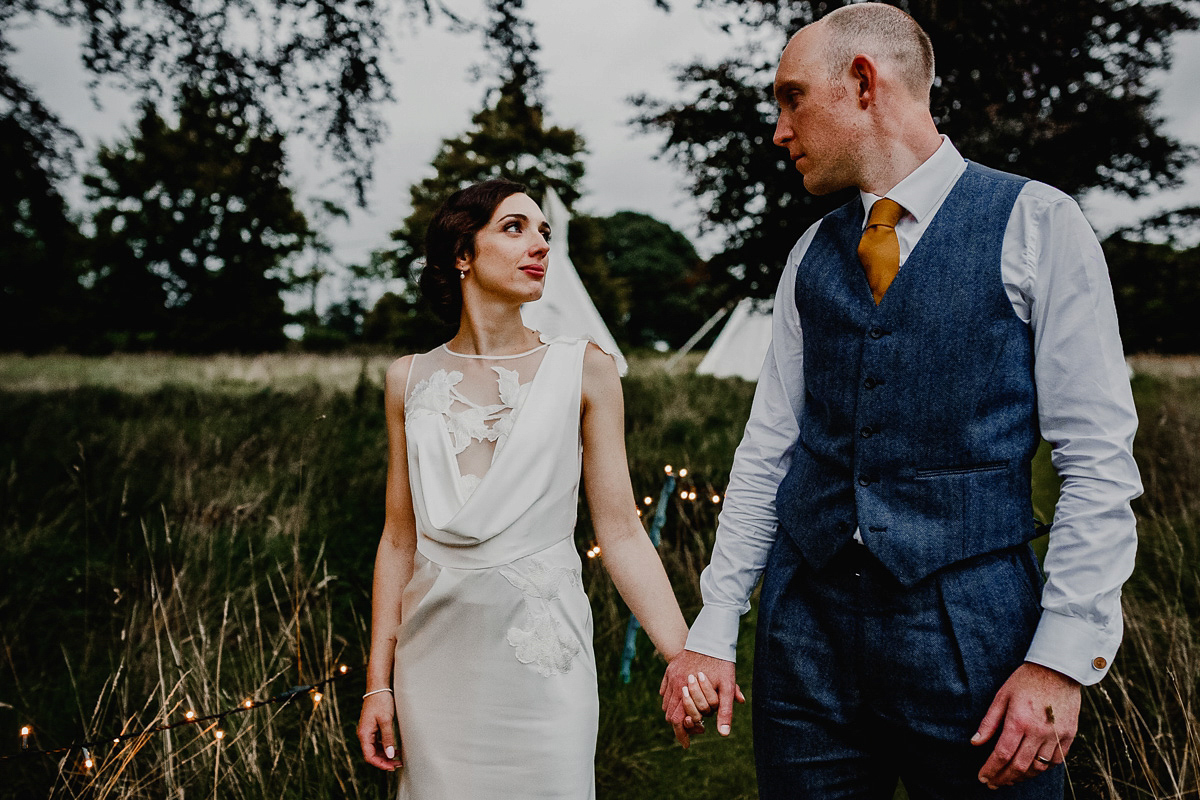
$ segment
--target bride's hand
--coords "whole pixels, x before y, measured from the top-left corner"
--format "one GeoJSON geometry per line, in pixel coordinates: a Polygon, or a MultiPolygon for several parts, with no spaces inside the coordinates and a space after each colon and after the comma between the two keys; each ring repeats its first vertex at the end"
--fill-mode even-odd
{"type": "Polygon", "coordinates": [[[395,725],[395,708],[391,692],[382,692],[365,698],[357,731],[364,758],[371,765],[386,771],[393,771],[402,765],[400,758],[395,725]]]}

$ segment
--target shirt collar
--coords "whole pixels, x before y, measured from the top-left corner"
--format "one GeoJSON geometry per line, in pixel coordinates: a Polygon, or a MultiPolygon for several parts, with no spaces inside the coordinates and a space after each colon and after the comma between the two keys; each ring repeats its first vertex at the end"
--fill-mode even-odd
{"type": "MultiPolygon", "coordinates": [[[[921,223],[937,208],[966,168],[966,164],[961,155],[946,136],[941,135],[942,143],[932,156],[926,160],[885,195],[901,205],[909,215],[921,223]]],[[[860,198],[864,208],[864,228],[872,206],[881,197],[865,191],[860,191],[860,198]]]]}

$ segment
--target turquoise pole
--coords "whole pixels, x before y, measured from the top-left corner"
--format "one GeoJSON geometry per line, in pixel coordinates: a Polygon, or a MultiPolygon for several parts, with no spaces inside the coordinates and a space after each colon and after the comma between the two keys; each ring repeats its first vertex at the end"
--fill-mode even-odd
{"type": "MultiPolygon", "coordinates": [[[[668,473],[659,496],[657,507],[648,532],[653,545],[657,547],[661,540],[661,531],[665,521],[668,504],[676,484],[676,479],[674,473],[668,473]]],[[[620,676],[622,683],[628,684],[631,679],[631,664],[636,652],[637,631],[641,626],[635,616],[631,614],[627,627],[620,669],[620,676]]]]}

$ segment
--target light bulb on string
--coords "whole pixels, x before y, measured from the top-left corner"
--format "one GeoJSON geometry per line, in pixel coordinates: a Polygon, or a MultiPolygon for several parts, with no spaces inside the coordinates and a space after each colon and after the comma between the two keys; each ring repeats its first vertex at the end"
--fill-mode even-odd
{"type": "Polygon", "coordinates": [[[219,728],[214,731],[214,735],[215,739],[219,741],[224,739],[225,735],[225,731],[219,728]]]}
{"type": "Polygon", "coordinates": [[[91,770],[94,766],[94,761],[87,747],[83,747],[82,752],[84,756],[83,766],[85,770],[91,770]]]}
{"type": "Polygon", "coordinates": [[[670,464],[666,464],[664,468],[664,472],[668,475],[671,475],[673,472],[673,468],[670,464]]]}
{"type": "Polygon", "coordinates": [[[188,710],[184,715],[186,720],[190,722],[195,720],[197,716],[196,712],[193,710],[188,710]]]}
{"type": "Polygon", "coordinates": [[[711,499],[714,504],[718,504],[721,502],[721,498],[719,494],[713,494],[711,499]]]}
{"type": "Polygon", "coordinates": [[[643,499],[643,504],[647,506],[651,505],[653,501],[651,496],[645,496],[643,499]]]}
{"type": "Polygon", "coordinates": [[[314,707],[318,705],[322,700],[324,696],[322,692],[315,690],[311,692],[311,696],[314,707]]]}
{"type": "Polygon", "coordinates": [[[686,490],[681,490],[680,495],[681,499],[687,499],[688,495],[688,491],[685,489],[686,490]]]}
{"type": "Polygon", "coordinates": [[[344,665],[340,665],[338,671],[343,675],[347,674],[349,670],[349,666],[342,664],[344,665]]]}
{"type": "Polygon", "coordinates": [[[685,468],[679,470],[679,477],[682,478],[686,477],[688,474],[688,470],[685,468]]]}
{"type": "Polygon", "coordinates": [[[33,730],[27,725],[20,728],[21,744],[21,749],[26,751],[29,747],[29,738],[33,730]]]}
{"type": "Polygon", "coordinates": [[[253,708],[254,704],[253,699],[246,699],[242,704],[245,709],[249,709],[253,708]]]}

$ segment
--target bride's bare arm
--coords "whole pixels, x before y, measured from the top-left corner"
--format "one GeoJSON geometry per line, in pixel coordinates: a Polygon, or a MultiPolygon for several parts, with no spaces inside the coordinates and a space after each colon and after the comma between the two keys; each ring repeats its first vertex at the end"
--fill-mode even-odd
{"type": "Polygon", "coordinates": [[[660,654],[670,661],[683,650],[687,634],[687,628],[658,555],[636,512],[636,503],[630,480],[624,440],[624,408],[620,380],[613,360],[594,345],[589,345],[584,361],[582,422],[584,486],[604,564],[622,597],[641,623],[660,654]]]}
{"type": "Polygon", "coordinates": [[[358,734],[364,757],[372,766],[391,771],[399,765],[399,748],[395,730],[395,704],[391,690],[396,631],[401,621],[401,599],[403,590],[412,576],[416,539],[416,529],[407,470],[406,442],[404,428],[404,394],[412,359],[406,356],[395,361],[388,369],[385,382],[385,409],[388,437],[388,462],[384,525],[375,562],[372,594],[371,643],[366,678],[366,691],[358,728],[358,734]]]}

